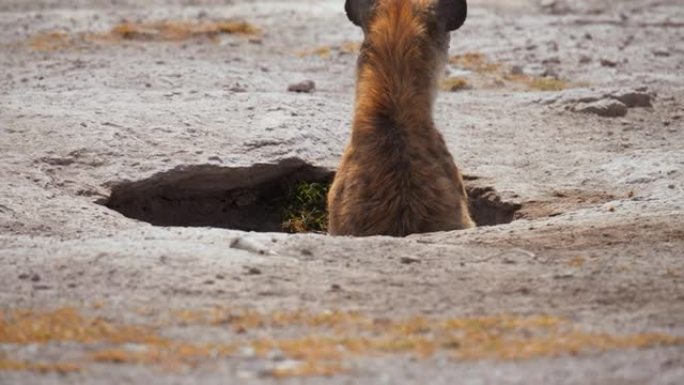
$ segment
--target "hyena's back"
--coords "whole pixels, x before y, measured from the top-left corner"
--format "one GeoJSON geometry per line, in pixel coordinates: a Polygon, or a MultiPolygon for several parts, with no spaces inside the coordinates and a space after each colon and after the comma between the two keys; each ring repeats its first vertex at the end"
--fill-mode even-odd
{"type": "Polygon", "coordinates": [[[365,154],[362,148],[350,148],[343,158],[329,195],[329,232],[334,235],[339,234],[360,236],[379,235],[402,236],[414,233],[454,230],[473,227],[466,205],[465,192],[459,172],[440,137],[439,142],[422,149],[415,149],[403,152],[396,149],[385,152],[376,148],[365,154]]]}

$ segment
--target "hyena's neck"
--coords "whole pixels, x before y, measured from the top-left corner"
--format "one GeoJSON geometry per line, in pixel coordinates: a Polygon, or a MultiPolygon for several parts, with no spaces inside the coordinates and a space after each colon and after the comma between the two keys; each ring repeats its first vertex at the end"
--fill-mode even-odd
{"type": "Polygon", "coordinates": [[[354,128],[355,132],[367,130],[390,128],[408,133],[412,130],[424,130],[433,126],[432,113],[433,102],[436,94],[437,65],[436,50],[432,48],[428,41],[426,28],[413,11],[410,2],[389,2],[389,6],[379,11],[366,33],[366,38],[361,50],[358,67],[354,128]]]}

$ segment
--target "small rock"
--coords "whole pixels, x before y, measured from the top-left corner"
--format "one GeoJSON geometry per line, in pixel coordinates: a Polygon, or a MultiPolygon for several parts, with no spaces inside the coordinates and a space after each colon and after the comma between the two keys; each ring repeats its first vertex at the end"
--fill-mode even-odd
{"type": "Polygon", "coordinates": [[[42,279],[41,278],[38,274],[33,274],[31,277],[31,281],[34,282],[38,282],[42,279]]]}
{"type": "Polygon", "coordinates": [[[651,52],[655,55],[653,56],[662,57],[669,57],[670,55],[670,51],[666,49],[656,49],[651,52]]]}
{"type": "Polygon", "coordinates": [[[418,263],[422,262],[418,259],[409,257],[403,257],[399,259],[402,264],[409,264],[418,263]]]}
{"type": "Polygon", "coordinates": [[[553,64],[559,64],[561,63],[560,59],[556,56],[551,56],[553,57],[549,57],[542,60],[542,64],[546,65],[553,64]]]}
{"type": "Polygon", "coordinates": [[[559,75],[556,69],[549,67],[547,67],[542,74],[542,77],[547,77],[555,79],[559,79],[559,75]]]}
{"type": "Polygon", "coordinates": [[[581,103],[574,107],[573,111],[584,113],[592,113],[604,117],[618,117],[625,116],[628,110],[627,106],[618,100],[610,99],[602,99],[598,101],[590,103],[581,103]]]}
{"type": "Polygon", "coordinates": [[[584,54],[580,56],[579,61],[580,64],[585,64],[590,63],[592,59],[591,58],[590,56],[584,54]]]}
{"type": "Polygon", "coordinates": [[[330,290],[333,291],[341,291],[342,289],[342,287],[338,284],[332,284],[330,290]]]}
{"type": "Polygon", "coordinates": [[[617,65],[617,61],[605,58],[601,58],[603,59],[600,59],[600,64],[605,67],[616,67],[617,65]]]}
{"type": "Polygon", "coordinates": [[[523,67],[519,65],[513,65],[510,70],[510,74],[513,75],[523,75],[524,73],[523,67]]]}
{"type": "Polygon", "coordinates": [[[228,90],[232,92],[239,93],[243,93],[247,91],[247,90],[244,86],[237,84],[232,86],[228,89],[228,90]]]}
{"type": "Polygon", "coordinates": [[[247,274],[250,275],[261,275],[262,273],[263,272],[259,269],[255,267],[250,267],[249,269],[248,267],[247,274]]]}
{"type": "Polygon", "coordinates": [[[290,92],[305,93],[310,93],[314,91],[315,89],[315,82],[311,80],[305,80],[303,81],[298,83],[294,83],[289,85],[287,90],[290,92]]]}
{"type": "Polygon", "coordinates": [[[30,275],[26,273],[22,273],[18,275],[18,279],[23,280],[29,279],[30,275]]]}

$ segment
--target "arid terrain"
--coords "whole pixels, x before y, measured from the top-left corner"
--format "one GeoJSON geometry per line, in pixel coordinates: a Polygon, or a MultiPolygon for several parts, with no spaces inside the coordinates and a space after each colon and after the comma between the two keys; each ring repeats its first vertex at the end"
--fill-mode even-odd
{"type": "Polygon", "coordinates": [[[467,23],[452,35],[449,65],[435,109],[435,119],[464,175],[478,228],[464,231],[369,238],[331,237],[318,232],[293,234],[282,232],[280,210],[295,182],[328,182],[349,137],[354,98],[354,70],[362,32],[345,18],[342,0],[117,0],[2,0],[0,10],[0,384],[480,384],[684,384],[684,10],[681,0],[470,0],[467,23]]]}

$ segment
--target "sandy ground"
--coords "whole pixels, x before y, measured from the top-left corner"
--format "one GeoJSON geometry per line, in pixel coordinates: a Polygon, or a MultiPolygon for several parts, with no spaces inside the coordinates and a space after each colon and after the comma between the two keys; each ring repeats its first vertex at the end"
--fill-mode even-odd
{"type": "MultiPolygon", "coordinates": [[[[4,0],[0,5],[0,188],[0,384],[368,383],[495,384],[682,384],[684,380],[684,4],[677,0],[582,1],[472,0],[466,26],[452,35],[451,55],[463,55],[449,67],[449,76],[467,79],[467,89],[440,93],[435,113],[438,124],[472,188],[494,187],[503,203],[523,205],[512,223],[457,232],[415,235],[402,239],[379,237],[359,239],[310,234],[263,233],[201,227],[162,227],[131,219],[102,205],[117,186],[132,186],[131,195],[172,190],[200,194],[255,186],[306,165],[333,170],[348,136],[353,102],[355,47],[362,34],[344,18],[342,1],[160,1],[4,0]],[[262,31],[245,35],[212,30],[166,37],[155,21],[203,25],[222,20],[244,20],[262,31]],[[312,93],[287,92],[289,84],[312,79],[317,86],[312,93]],[[125,35],[111,31],[123,21],[137,28],[125,35]]],[[[172,210],[190,195],[180,195],[157,210],[172,210]]]]}

